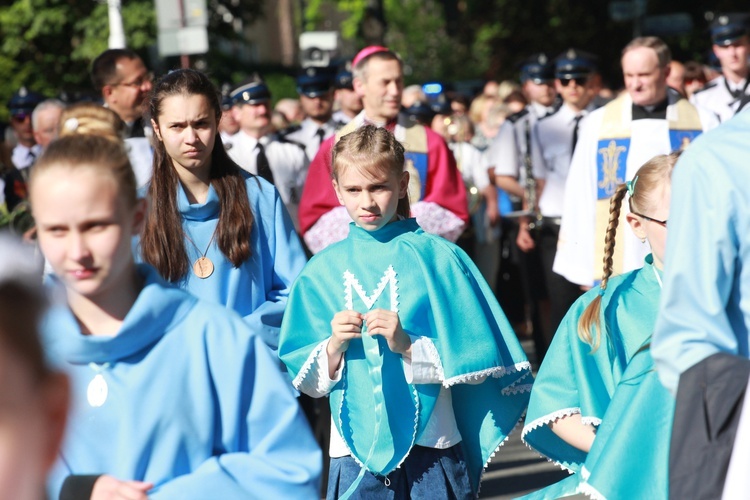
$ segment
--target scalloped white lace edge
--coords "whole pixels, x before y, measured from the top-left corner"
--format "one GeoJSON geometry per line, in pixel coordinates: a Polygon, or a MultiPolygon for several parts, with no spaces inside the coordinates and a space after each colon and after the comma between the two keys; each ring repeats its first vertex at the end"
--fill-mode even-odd
{"type": "Polygon", "coordinates": [[[542,454],[537,450],[531,446],[523,439],[521,440],[527,448],[539,457],[544,459],[553,464],[572,475],[577,472],[573,470],[559,462],[552,459],[542,454]]]}
{"type": "Polygon", "coordinates": [[[586,425],[590,424],[598,427],[601,423],[602,419],[594,417],[581,417],[582,424],[586,425]]]}
{"type": "Polygon", "coordinates": [[[606,500],[606,497],[599,492],[598,490],[588,483],[584,482],[580,482],[577,488],[577,492],[585,495],[595,500],[606,500]]]}
{"type": "Polygon", "coordinates": [[[522,432],[522,437],[525,443],[525,436],[533,430],[563,417],[569,416],[582,413],[580,407],[569,407],[551,413],[538,418],[524,426],[522,432]]]}
{"type": "Polygon", "coordinates": [[[328,339],[325,339],[316,346],[308,357],[300,370],[297,375],[292,381],[293,386],[298,390],[300,389],[302,382],[307,376],[317,357],[320,352],[328,339]]]}
{"type": "MultiPolygon", "coordinates": [[[[499,378],[507,374],[518,372],[525,370],[532,370],[529,361],[525,361],[509,366],[502,366],[494,367],[449,378],[450,379],[444,379],[444,374],[439,372],[443,387],[449,388],[454,385],[478,379],[482,377],[487,377],[491,376],[495,378],[499,378]]],[[[509,387],[513,387],[518,381],[517,381],[509,387]]]]}
{"type": "Polygon", "coordinates": [[[522,415],[516,424],[495,449],[490,455],[486,461],[483,467],[480,475],[479,482],[477,488],[477,493],[476,497],[478,497],[481,490],[482,480],[487,468],[492,460],[500,449],[509,439],[517,427],[519,427],[524,418],[524,415],[522,415]]]}
{"type": "Polygon", "coordinates": [[[539,456],[543,458],[571,474],[576,472],[558,461],[550,458],[542,454],[528,443],[525,438],[528,433],[544,425],[563,417],[578,414],[580,414],[580,408],[576,407],[563,409],[541,417],[524,426],[522,432],[522,442],[532,451],[539,456]]]}

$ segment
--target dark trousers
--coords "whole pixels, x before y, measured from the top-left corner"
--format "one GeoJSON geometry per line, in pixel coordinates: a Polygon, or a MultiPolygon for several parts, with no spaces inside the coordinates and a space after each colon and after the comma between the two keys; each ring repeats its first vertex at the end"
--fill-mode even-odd
{"type": "Polygon", "coordinates": [[[557,221],[544,218],[537,242],[538,248],[540,252],[545,282],[550,303],[549,325],[548,330],[549,334],[547,341],[550,342],[563,318],[572,305],[583,293],[579,285],[570,282],[562,276],[556,273],[552,269],[556,253],[560,227],[557,221]]]}
{"type": "Polygon", "coordinates": [[[529,252],[521,252],[516,243],[518,228],[517,221],[504,219],[502,228],[500,276],[498,280],[498,299],[503,309],[511,322],[516,324],[518,319],[518,307],[522,311],[521,318],[530,324],[537,362],[541,363],[549,344],[542,321],[542,305],[546,302],[547,294],[539,251],[535,249],[529,252]]]}

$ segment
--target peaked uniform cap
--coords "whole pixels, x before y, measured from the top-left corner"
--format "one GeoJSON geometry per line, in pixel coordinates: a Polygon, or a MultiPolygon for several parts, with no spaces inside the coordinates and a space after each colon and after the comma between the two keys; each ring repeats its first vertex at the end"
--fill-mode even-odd
{"type": "Polygon", "coordinates": [[[570,48],[555,58],[555,77],[559,79],[569,79],[587,76],[596,70],[596,56],[574,48],[570,48]]]}
{"type": "Polygon", "coordinates": [[[538,84],[550,82],[555,78],[554,73],[555,67],[553,62],[547,53],[539,53],[531,56],[522,63],[521,70],[521,81],[524,82],[530,80],[538,84]]]}
{"type": "Polygon", "coordinates": [[[719,15],[714,19],[709,28],[711,33],[712,42],[717,45],[724,46],[729,45],[746,35],[750,34],[750,14],[746,13],[728,13],[719,15]]]}
{"type": "Polygon", "coordinates": [[[234,105],[241,104],[258,104],[268,102],[271,98],[271,94],[267,86],[263,80],[259,79],[255,79],[236,88],[231,92],[229,97],[234,105]]]}

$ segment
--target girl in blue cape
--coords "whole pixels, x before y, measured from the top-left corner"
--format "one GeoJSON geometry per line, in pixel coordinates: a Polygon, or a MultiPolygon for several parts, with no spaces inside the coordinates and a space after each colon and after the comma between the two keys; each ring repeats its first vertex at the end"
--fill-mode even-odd
{"type": "Polygon", "coordinates": [[[647,498],[652,499],[667,498],[669,442],[674,399],[659,383],[648,347],[658,313],[670,196],[670,176],[679,154],[656,156],[640,168],[633,180],[618,187],[612,199],[606,240],[603,279],[600,286],[584,294],[571,308],[557,332],[536,378],[523,431],[525,442],[555,463],[577,474],[523,498],[557,498],[582,491],[596,498],[647,498]],[[615,234],[619,222],[622,201],[628,193],[630,211],[625,217],[637,237],[649,243],[652,251],[642,268],[616,277],[611,277],[615,234]]]}
{"type": "Polygon", "coordinates": [[[287,366],[298,389],[315,397],[329,396],[333,421],[330,449],[331,465],[327,498],[471,498],[477,494],[483,469],[524,413],[532,379],[526,357],[498,303],[475,266],[458,247],[437,236],[427,234],[410,217],[407,194],[409,175],[404,168],[404,148],[388,130],[366,125],[343,137],[333,149],[333,184],[340,202],[353,219],[348,238],[322,251],[309,262],[293,286],[281,331],[280,356],[287,366]]]}
{"type": "MultiPolygon", "coordinates": [[[[63,446],[47,482],[48,498],[82,498],[179,499],[314,498],[318,490],[321,455],[293,393],[279,369],[278,361],[255,331],[235,313],[166,283],[150,265],[135,265],[130,242],[145,217],[145,201],[137,199],[133,173],[121,141],[82,134],[55,140],[34,167],[30,190],[40,247],[54,272],[52,278],[62,302],[50,312],[42,328],[48,358],[71,378],[72,407],[63,446]]],[[[179,123],[181,140],[204,140],[203,133],[215,134],[218,118],[208,109],[179,123]]]]}
{"type": "Polygon", "coordinates": [[[141,259],[154,266],[161,276],[203,299],[222,305],[237,312],[261,335],[270,347],[277,349],[279,328],[291,284],[305,264],[306,258],[290,218],[274,186],[259,177],[246,173],[229,158],[217,130],[207,127],[222,114],[218,91],[205,74],[192,70],[178,70],[169,73],[156,83],[150,99],[150,111],[154,134],[154,169],[148,192],[150,206],[140,242],[141,259]],[[196,126],[190,129],[191,136],[174,140],[184,134],[188,121],[196,126]]]}

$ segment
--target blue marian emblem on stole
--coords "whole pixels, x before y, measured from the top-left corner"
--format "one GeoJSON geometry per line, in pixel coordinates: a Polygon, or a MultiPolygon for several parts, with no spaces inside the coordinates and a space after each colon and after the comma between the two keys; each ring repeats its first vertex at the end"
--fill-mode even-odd
{"type": "Polygon", "coordinates": [[[627,157],[630,142],[630,138],[623,138],[621,139],[606,139],[598,141],[597,156],[597,200],[606,199],[611,197],[614,193],[618,185],[625,182],[627,157]]]}
{"type": "Polygon", "coordinates": [[[420,200],[425,197],[425,192],[428,180],[428,157],[426,153],[408,151],[405,153],[406,167],[410,174],[413,178],[415,171],[418,175],[418,179],[410,179],[409,197],[411,202],[413,203],[420,200]],[[412,192],[413,186],[418,186],[419,190],[419,198],[414,200],[414,197],[417,193],[412,192]]]}

